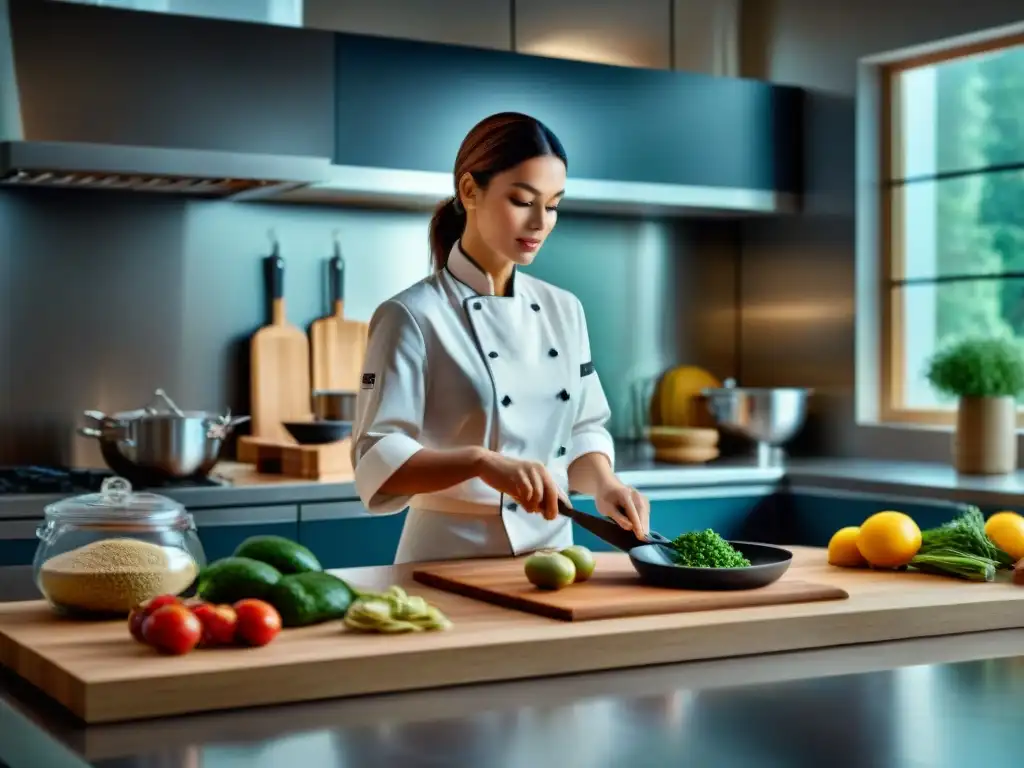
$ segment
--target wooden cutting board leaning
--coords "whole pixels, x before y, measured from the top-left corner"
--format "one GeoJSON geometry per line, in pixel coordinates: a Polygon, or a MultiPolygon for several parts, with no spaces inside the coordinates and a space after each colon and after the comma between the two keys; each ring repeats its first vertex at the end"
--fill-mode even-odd
{"type": "Polygon", "coordinates": [[[251,340],[251,400],[252,434],[254,438],[294,445],[294,440],[282,425],[283,421],[299,421],[311,418],[311,401],[309,340],[304,332],[287,321],[284,297],[284,261],[275,242],[273,253],[264,259],[265,274],[270,302],[271,323],[256,331],[251,340]]]}
{"type": "Polygon", "coordinates": [[[328,279],[330,302],[332,314],[314,321],[310,329],[313,365],[312,374],[313,390],[334,390],[357,391],[364,361],[368,332],[368,323],[346,319],[344,315],[344,291],[345,265],[336,239],[334,256],[328,261],[328,279]]]}

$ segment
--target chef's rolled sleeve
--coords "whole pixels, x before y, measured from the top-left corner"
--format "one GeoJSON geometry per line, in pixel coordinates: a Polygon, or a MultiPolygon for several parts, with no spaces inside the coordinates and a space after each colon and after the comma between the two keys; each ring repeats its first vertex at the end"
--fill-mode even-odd
{"type": "Polygon", "coordinates": [[[614,469],[615,463],[615,452],[613,439],[606,426],[611,416],[610,407],[598,375],[593,365],[586,319],[582,304],[577,302],[581,368],[580,373],[581,379],[580,396],[572,433],[571,445],[567,455],[569,466],[582,455],[596,452],[605,454],[614,469]]]}
{"type": "Polygon", "coordinates": [[[369,324],[367,347],[352,436],[352,457],[356,489],[365,507],[373,514],[391,514],[399,512],[408,506],[411,496],[382,494],[381,488],[392,475],[423,447],[420,441],[423,425],[426,372],[425,340],[418,324],[405,305],[396,300],[388,300],[378,307],[369,324]]]}

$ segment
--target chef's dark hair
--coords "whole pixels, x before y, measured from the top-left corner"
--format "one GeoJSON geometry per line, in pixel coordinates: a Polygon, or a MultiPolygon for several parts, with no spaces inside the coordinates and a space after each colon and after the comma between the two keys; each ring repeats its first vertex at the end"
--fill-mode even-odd
{"type": "MultiPolygon", "coordinates": [[[[535,157],[553,155],[568,165],[566,153],[557,136],[539,120],[521,113],[504,112],[489,116],[475,125],[463,140],[457,155],[454,170],[454,178],[457,189],[459,179],[468,171],[481,189],[486,188],[492,177],[535,157]]],[[[429,226],[429,240],[434,268],[439,271],[444,268],[451,250],[464,231],[466,215],[457,192],[436,209],[429,226]]]]}

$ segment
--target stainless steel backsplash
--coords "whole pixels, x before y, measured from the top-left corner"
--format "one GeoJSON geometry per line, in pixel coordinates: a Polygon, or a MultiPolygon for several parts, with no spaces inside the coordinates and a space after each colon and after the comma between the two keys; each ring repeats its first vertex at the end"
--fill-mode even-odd
{"type": "MultiPolygon", "coordinates": [[[[366,321],[380,302],[428,273],[427,215],[392,211],[186,201],[108,193],[21,191],[0,193],[0,462],[57,462],[102,467],[96,444],[74,433],[84,409],[113,411],[141,407],[158,387],[164,387],[183,408],[248,411],[248,338],[269,319],[260,259],[269,253],[271,231],[278,240],[285,263],[285,299],[289,322],[302,327],[328,311],[322,270],[337,232],[346,262],[346,315],[366,321]]],[[[672,221],[563,216],[531,272],[577,293],[587,312],[594,358],[614,409],[613,430],[620,438],[632,435],[632,383],[680,362],[702,364],[722,377],[736,374],[737,229],[730,221],[672,221]]]]}

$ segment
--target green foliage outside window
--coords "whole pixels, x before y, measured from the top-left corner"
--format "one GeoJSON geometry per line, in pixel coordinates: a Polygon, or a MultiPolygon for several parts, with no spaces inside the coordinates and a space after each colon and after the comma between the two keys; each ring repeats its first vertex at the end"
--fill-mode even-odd
{"type": "MultiPolygon", "coordinates": [[[[937,182],[938,227],[936,271],[938,275],[991,276],[1024,272],[1024,171],[996,171],[997,167],[1024,163],[1024,46],[990,55],[945,63],[937,66],[937,164],[940,169],[990,169],[984,173],[937,182]]],[[[940,346],[954,337],[974,334],[1001,335],[1005,332],[1024,338],[1024,279],[1008,277],[947,282],[938,290],[937,335],[940,346]]]]}

